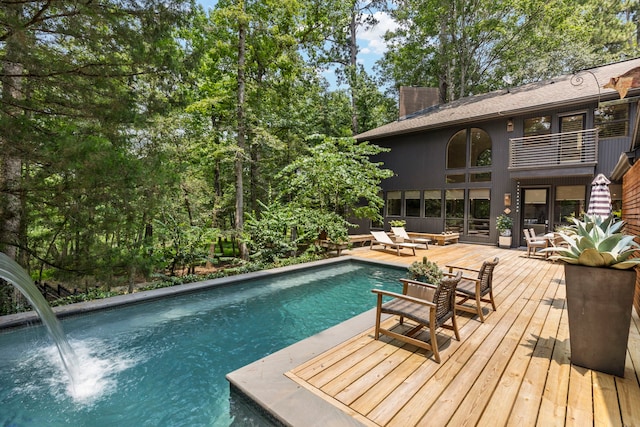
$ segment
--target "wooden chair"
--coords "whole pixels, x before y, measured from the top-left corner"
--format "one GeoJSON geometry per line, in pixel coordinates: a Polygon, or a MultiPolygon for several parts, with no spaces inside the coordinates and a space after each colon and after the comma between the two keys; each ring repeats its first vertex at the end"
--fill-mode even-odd
{"type": "MultiPolygon", "coordinates": [[[[533,255],[536,255],[537,251],[536,249],[538,248],[542,249],[548,247],[548,241],[545,239],[538,239],[535,235],[531,236],[531,231],[525,228],[524,233],[527,244],[527,256],[530,257],[533,251],[533,255]]],[[[548,253],[544,253],[545,258],[548,258],[548,253]]]]}
{"type": "Polygon", "coordinates": [[[415,250],[419,245],[415,243],[411,243],[395,242],[383,231],[371,231],[373,238],[370,245],[370,249],[373,249],[373,244],[378,244],[383,245],[384,250],[388,246],[396,249],[397,255],[400,256],[400,248],[408,248],[412,250],[415,257],[415,250]]]}
{"type": "Polygon", "coordinates": [[[438,349],[436,330],[439,327],[454,331],[456,339],[460,340],[459,332],[457,326],[455,312],[455,293],[456,287],[463,274],[459,273],[456,277],[444,277],[437,286],[430,284],[408,279],[401,279],[403,286],[403,293],[401,294],[376,289],[372,290],[377,296],[377,305],[375,331],[375,340],[379,339],[380,333],[393,338],[433,352],[434,358],[437,363],[441,361],[438,349]],[[405,317],[417,324],[405,333],[400,333],[381,327],[381,317],[383,313],[401,316],[398,323],[403,326],[405,317]],[[420,340],[415,337],[424,328],[429,329],[429,341],[420,340]],[[383,296],[390,296],[395,298],[383,304],[383,296]],[[452,325],[444,324],[451,319],[452,325]]]}
{"type": "Polygon", "coordinates": [[[429,250],[428,245],[431,241],[429,238],[418,238],[410,237],[406,231],[404,227],[391,227],[392,232],[396,238],[398,243],[399,241],[420,244],[425,244],[425,249],[429,250]]]}
{"type": "Polygon", "coordinates": [[[481,305],[481,301],[490,303],[494,311],[496,311],[496,307],[493,296],[492,285],[493,272],[500,259],[496,256],[493,261],[484,261],[480,269],[476,269],[447,265],[449,272],[445,274],[450,277],[454,275],[454,270],[460,270],[456,273],[461,273],[464,271],[477,273],[477,277],[469,277],[463,275],[456,289],[457,297],[461,298],[456,303],[456,309],[459,310],[477,314],[482,322],[484,322],[484,317],[481,305]],[[475,300],[475,306],[471,307],[463,304],[470,300],[475,300]]]}

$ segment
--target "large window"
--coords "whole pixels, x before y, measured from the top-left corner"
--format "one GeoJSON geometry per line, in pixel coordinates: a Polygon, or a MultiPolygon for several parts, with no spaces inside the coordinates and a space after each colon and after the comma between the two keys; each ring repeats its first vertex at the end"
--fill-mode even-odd
{"type": "Polygon", "coordinates": [[[401,191],[391,191],[387,193],[387,199],[386,201],[387,205],[387,216],[401,216],[401,191]]]}
{"type": "Polygon", "coordinates": [[[629,104],[625,104],[611,105],[598,108],[594,112],[594,117],[595,127],[599,128],[599,137],[602,138],[628,136],[629,129],[628,131],[629,104]]]}
{"type": "Polygon", "coordinates": [[[410,217],[419,217],[421,212],[420,207],[420,191],[405,191],[405,216],[410,217]]]}
{"type": "Polygon", "coordinates": [[[551,134],[551,115],[546,115],[548,116],[543,116],[525,119],[524,122],[524,137],[531,136],[544,135],[551,134]]]}
{"type": "Polygon", "coordinates": [[[488,237],[490,230],[490,189],[470,189],[469,192],[468,217],[468,234],[482,235],[488,237]]]}
{"type": "Polygon", "coordinates": [[[460,232],[461,234],[464,230],[464,190],[460,189],[446,190],[445,219],[445,225],[446,231],[460,232]]]}
{"type": "Polygon", "coordinates": [[[582,212],[586,211],[585,204],[586,187],[582,185],[574,185],[570,186],[556,186],[556,193],[554,211],[554,226],[570,223],[566,218],[574,216],[578,217],[582,212]]]}
{"type": "Polygon", "coordinates": [[[492,164],[492,142],[490,137],[484,130],[477,128],[472,128],[458,131],[449,141],[447,148],[446,166],[449,171],[446,175],[446,183],[483,182],[491,181],[491,173],[489,169],[492,164]]]}
{"type": "Polygon", "coordinates": [[[442,214],[442,196],[440,190],[424,190],[424,216],[427,217],[441,218],[442,214]]]}

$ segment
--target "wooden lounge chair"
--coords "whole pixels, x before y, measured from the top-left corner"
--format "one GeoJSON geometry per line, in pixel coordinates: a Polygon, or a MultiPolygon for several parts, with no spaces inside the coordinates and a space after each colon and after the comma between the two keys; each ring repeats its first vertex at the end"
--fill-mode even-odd
{"type": "Polygon", "coordinates": [[[481,305],[481,302],[489,302],[495,312],[496,310],[492,289],[492,282],[493,272],[499,261],[499,257],[495,257],[493,261],[484,261],[480,269],[475,269],[450,265],[446,266],[450,271],[444,275],[451,277],[458,273],[468,272],[477,273],[477,277],[463,275],[456,289],[457,297],[461,298],[456,303],[456,309],[476,314],[480,317],[481,322],[484,322],[484,317],[481,305]],[[475,306],[471,307],[463,304],[470,300],[475,300],[475,306]],[[458,269],[457,273],[453,271],[458,269]]]}
{"type": "Polygon", "coordinates": [[[444,277],[438,285],[434,285],[407,279],[401,279],[403,286],[403,293],[401,294],[376,289],[372,290],[377,296],[375,334],[375,340],[379,339],[380,334],[432,351],[434,358],[437,363],[441,361],[438,349],[436,331],[437,327],[453,330],[457,340],[460,340],[455,313],[455,293],[456,287],[463,274],[459,273],[456,277],[444,277]],[[399,315],[399,325],[403,325],[405,317],[417,325],[403,333],[381,327],[381,317],[383,313],[399,315]],[[427,328],[429,332],[428,341],[419,339],[415,337],[423,328],[427,328]],[[395,298],[385,303],[382,302],[385,295],[395,298]],[[451,319],[452,325],[444,324],[451,319]]]}
{"type": "MultiPolygon", "coordinates": [[[[544,239],[537,238],[536,236],[531,234],[531,230],[524,228],[524,233],[527,245],[527,256],[530,257],[532,252],[534,256],[538,252],[536,248],[542,249],[548,247],[548,240],[544,239]]],[[[548,258],[548,253],[544,253],[545,258],[548,258]]]]}
{"type": "Polygon", "coordinates": [[[410,237],[406,231],[404,227],[391,227],[392,232],[396,238],[400,241],[414,243],[419,244],[423,244],[425,247],[425,249],[428,249],[428,244],[432,241],[427,238],[418,238],[410,237]]]}
{"type": "Polygon", "coordinates": [[[396,249],[398,257],[400,255],[400,248],[408,248],[412,250],[415,256],[415,250],[419,245],[415,243],[410,243],[394,242],[385,232],[381,231],[371,231],[373,238],[371,242],[370,249],[372,249],[374,244],[379,244],[384,246],[382,247],[386,249],[387,245],[388,246],[396,249]]]}

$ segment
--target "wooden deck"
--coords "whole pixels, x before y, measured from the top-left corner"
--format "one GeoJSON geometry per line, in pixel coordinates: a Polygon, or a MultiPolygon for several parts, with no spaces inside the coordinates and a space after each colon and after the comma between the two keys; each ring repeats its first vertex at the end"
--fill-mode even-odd
{"type": "MultiPolygon", "coordinates": [[[[624,379],[571,365],[563,272],[562,265],[539,258],[526,258],[526,252],[479,245],[457,244],[417,251],[416,257],[405,254],[397,257],[396,252],[362,248],[345,252],[353,256],[408,264],[425,256],[443,266],[449,263],[476,267],[484,259],[496,256],[501,258],[494,274],[494,286],[497,312],[485,308],[486,320],[484,324],[471,314],[458,314],[461,341],[454,340],[452,331],[440,330],[438,337],[442,364],[435,363],[430,352],[383,337],[379,341],[373,340],[373,328],[287,372],[287,376],[305,388],[341,409],[365,425],[380,426],[460,426],[465,425],[500,426],[507,425],[530,426],[640,426],[640,319],[634,310],[624,379]]],[[[391,317],[386,324],[396,323],[391,317]]]]}

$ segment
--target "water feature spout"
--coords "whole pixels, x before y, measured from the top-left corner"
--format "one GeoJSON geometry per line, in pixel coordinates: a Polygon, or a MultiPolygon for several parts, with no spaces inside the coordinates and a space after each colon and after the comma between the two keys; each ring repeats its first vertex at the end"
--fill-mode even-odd
{"type": "Polygon", "coordinates": [[[0,277],[10,283],[22,293],[27,299],[36,312],[47,329],[57,348],[64,366],[70,378],[72,385],[77,377],[78,365],[77,358],[64,333],[60,322],[46,300],[28,274],[23,268],[4,253],[0,253],[0,277]]]}

